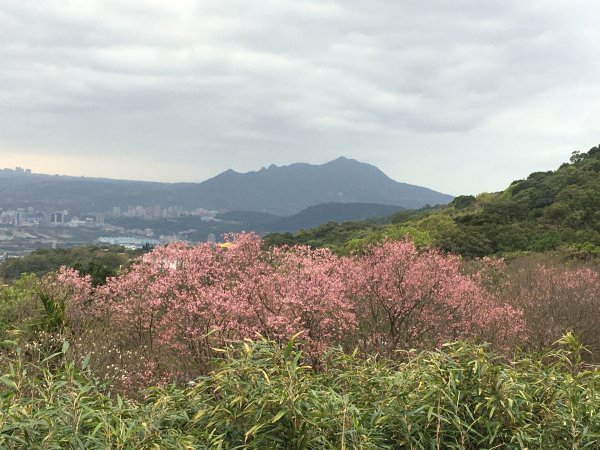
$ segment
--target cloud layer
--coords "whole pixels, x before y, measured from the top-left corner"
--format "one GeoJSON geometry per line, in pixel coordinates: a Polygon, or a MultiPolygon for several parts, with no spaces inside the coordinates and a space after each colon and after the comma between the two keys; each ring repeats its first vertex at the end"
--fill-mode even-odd
{"type": "Polygon", "coordinates": [[[453,194],[500,189],[511,180],[535,170],[548,169],[567,159],[571,150],[585,150],[600,141],[597,123],[600,77],[598,16],[600,5],[590,1],[394,1],[260,0],[248,1],[71,0],[0,0],[0,155],[6,166],[13,162],[42,171],[164,180],[201,180],[227,168],[252,171],[270,163],[323,162],[343,154],[378,165],[395,179],[433,187],[453,194]]]}

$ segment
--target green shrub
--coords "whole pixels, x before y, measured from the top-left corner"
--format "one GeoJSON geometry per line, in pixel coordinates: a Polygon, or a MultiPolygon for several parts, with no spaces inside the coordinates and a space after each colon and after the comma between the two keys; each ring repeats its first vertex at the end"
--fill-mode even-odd
{"type": "Polygon", "coordinates": [[[36,314],[39,308],[36,290],[38,280],[36,276],[32,274],[22,274],[19,279],[8,285],[0,286],[0,339],[6,338],[9,331],[27,321],[31,316],[36,314]]]}
{"type": "Polygon", "coordinates": [[[293,341],[283,348],[269,341],[248,342],[222,350],[222,359],[216,360],[212,373],[182,388],[174,385],[151,388],[138,400],[124,399],[110,392],[109,387],[96,380],[87,368],[88,358],[79,363],[68,362],[67,345],[61,351],[34,365],[26,363],[20,350],[2,353],[0,385],[0,448],[78,448],[242,449],[556,449],[597,448],[600,437],[600,372],[582,365],[582,347],[573,336],[567,335],[559,343],[562,347],[538,357],[523,355],[510,363],[496,357],[488,347],[464,343],[449,344],[441,351],[407,353],[405,362],[394,364],[374,359],[365,360],[332,349],[319,372],[303,364],[303,355],[293,341]]]}

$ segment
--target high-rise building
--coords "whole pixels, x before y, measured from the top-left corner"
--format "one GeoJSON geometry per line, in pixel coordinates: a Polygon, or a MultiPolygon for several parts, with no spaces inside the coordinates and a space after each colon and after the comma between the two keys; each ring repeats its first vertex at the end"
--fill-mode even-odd
{"type": "Polygon", "coordinates": [[[61,224],[65,223],[65,216],[63,212],[53,212],[55,213],[51,213],[51,217],[50,220],[51,224],[61,224]]]}

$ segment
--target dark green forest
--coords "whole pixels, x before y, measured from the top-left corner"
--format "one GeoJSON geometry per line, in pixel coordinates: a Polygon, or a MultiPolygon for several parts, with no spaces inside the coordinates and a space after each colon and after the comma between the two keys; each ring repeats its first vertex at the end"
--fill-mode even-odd
{"type": "Polygon", "coordinates": [[[109,276],[113,276],[133,258],[140,255],[144,250],[131,251],[117,246],[100,247],[96,246],[83,246],[73,248],[39,249],[24,257],[11,259],[0,264],[0,279],[9,282],[16,280],[23,274],[27,273],[41,277],[48,273],[56,271],[63,266],[71,267],[83,274],[89,274],[95,284],[101,284],[109,276]]]}

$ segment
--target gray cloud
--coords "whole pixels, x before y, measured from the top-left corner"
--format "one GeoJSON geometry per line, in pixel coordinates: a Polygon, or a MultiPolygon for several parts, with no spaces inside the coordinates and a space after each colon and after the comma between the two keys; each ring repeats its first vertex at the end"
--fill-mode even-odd
{"type": "MultiPolygon", "coordinates": [[[[201,180],[229,167],[251,171],[269,163],[322,162],[342,154],[379,165],[393,178],[456,193],[499,189],[514,178],[564,161],[571,150],[590,148],[598,139],[593,118],[600,110],[596,98],[600,69],[597,55],[600,38],[595,22],[600,5],[590,1],[405,1],[235,0],[229,1],[89,0],[0,0],[0,156],[7,161],[24,160],[23,165],[46,164],[53,155],[73,159],[69,170],[96,175],[169,180],[201,180]],[[102,165],[98,174],[89,162],[101,155],[114,164],[102,165]],[[138,161],[127,174],[118,168],[120,158],[138,161]]],[[[60,166],[47,169],[59,173],[60,166]]]]}

